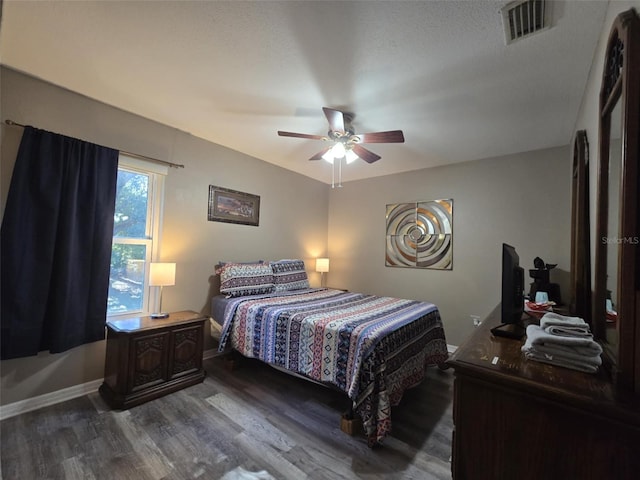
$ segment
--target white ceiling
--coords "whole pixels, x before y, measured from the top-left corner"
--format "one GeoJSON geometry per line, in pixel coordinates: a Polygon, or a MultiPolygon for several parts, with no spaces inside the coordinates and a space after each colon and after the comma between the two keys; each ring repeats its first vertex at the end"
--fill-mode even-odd
{"type": "Polygon", "coordinates": [[[551,28],[535,36],[505,46],[500,9],[507,1],[231,1],[59,1],[35,2],[4,0],[0,36],[0,56],[5,65],[101,101],[330,184],[332,170],[328,163],[307,160],[325,146],[324,142],[276,136],[279,130],[325,135],[328,127],[321,107],[343,108],[356,113],[353,124],[357,133],[402,129],[406,139],[405,144],[372,144],[367,147],[383,157],[371,166],[360,160],[344,169],[344,181],[569,144],[587,77],[607,6],[607,1],[560,1],[551,3],[551,28]]]}

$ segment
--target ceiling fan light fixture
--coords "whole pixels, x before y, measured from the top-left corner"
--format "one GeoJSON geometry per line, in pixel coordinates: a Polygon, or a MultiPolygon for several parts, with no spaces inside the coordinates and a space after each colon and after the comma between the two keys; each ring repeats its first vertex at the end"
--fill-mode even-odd
{"type": "Polygon", "coordinates": [[[322,156],[323,159],[332,164],[336,159],[341,159],[346,157],[347,163],[350,163],[358,157],[352,158],[349,154],[356,155],[353,152],[346,150],[345,145],[339,141],[334,144],[335,145],[322,156]]]}
{"type": "Polygon", "coordinates": [[[333,164],[334,160],[334,156],[332,150],[332,148],[322,155],[322,159],[332,164],[333,164]]]}
{"type": "Polygon", "coordinates": [[[374,132],[356,135],[352,126],[353,114],[332,108],[323,107],[323,111],[329,123],[329,129],[326,136],[282,131],[277,132],[279,136],[309,139],[319,140],[331,142],[331,144],[311,157],[311,161],[323,159],[332,165],[335,171],[336,162],[341,169],[342,167],[341,159],[345,159],[345,164],[349,164],[358,159],[370,164],[378,161],[381,157],[361,145],[371,143],[403,143],[405,139],[401,130],[374,132]]]}
{"type": "Polygon", "coordinates": [[[336,143],[331,150],[334,156],[334,158],[342,158],[345,156],[346,150],[344,144],[341,142],[336,142],[336,143]]]}
{"type": "Polygon", "coordinates": [[[345,159],[347,164],[350,164],[359,158],[357,154],[353,152],[354,151],[350,149],[346,151],[345,155],[345,159]]]}

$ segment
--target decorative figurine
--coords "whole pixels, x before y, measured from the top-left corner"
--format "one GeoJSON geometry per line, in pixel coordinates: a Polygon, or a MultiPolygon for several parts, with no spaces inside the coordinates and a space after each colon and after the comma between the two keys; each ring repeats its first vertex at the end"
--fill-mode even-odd
{"type": "Polygon", "coordinates": [[[555,283],[550,283],[550,271],[558,265],[556,264],[547,264],[539,257],[534,258],[534,265],[535,269],[529,269],[529,276],[535,280],[531,284],[529,295],[530,301],[534,302],[536,299],[536,294],[539,292],[546,292],[549,301],[553,301],[558,305],[562,305],[560,289],[559,285],[555,283]]]}

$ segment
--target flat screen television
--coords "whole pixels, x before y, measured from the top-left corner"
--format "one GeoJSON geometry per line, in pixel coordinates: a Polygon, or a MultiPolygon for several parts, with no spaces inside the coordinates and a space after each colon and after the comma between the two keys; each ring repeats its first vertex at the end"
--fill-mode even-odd
{"type": "Polygon", "coordinates": [[[525,328],[522,319],[524,308],[524,269],[519,266],[519,257],[514,247],[507,244],[503,244],[502,249],[502,270],[501,277],[502,281],[501,292],[501,318],[502,324],[491,329],[492,335],[518,339],[523,337],[525,333],[525,328]]]}

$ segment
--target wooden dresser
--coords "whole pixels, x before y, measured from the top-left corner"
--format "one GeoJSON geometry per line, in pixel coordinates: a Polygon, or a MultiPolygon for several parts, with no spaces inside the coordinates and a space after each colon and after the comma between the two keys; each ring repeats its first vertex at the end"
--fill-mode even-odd
{"type": "Polygon", "coordinates": [[[595,479],[602,480],[628,480],[640,478],[640,401],[615,393],[605,371],[594,375],[532,361],[526,360],[521,352],[522,340],[493,337],[489,329],[501,323],[499,306],[483,322],[466,342],[456,350],[448,363],[455,369],[453,418],[455,426],[453,438],[452,471],[454,480],[553,480],[595,479]]]}
{"type": "Polygon", "coordinates": [[[107,322],[107,343],[104,381],[99,390],[104,399],[114,408],[128,408],[159,397],[166,394],[204,381],[205,373],[202,364],[205,317],[193,311],[172,312],[168,318],[158,319],[142,317],[107,322]]]}

